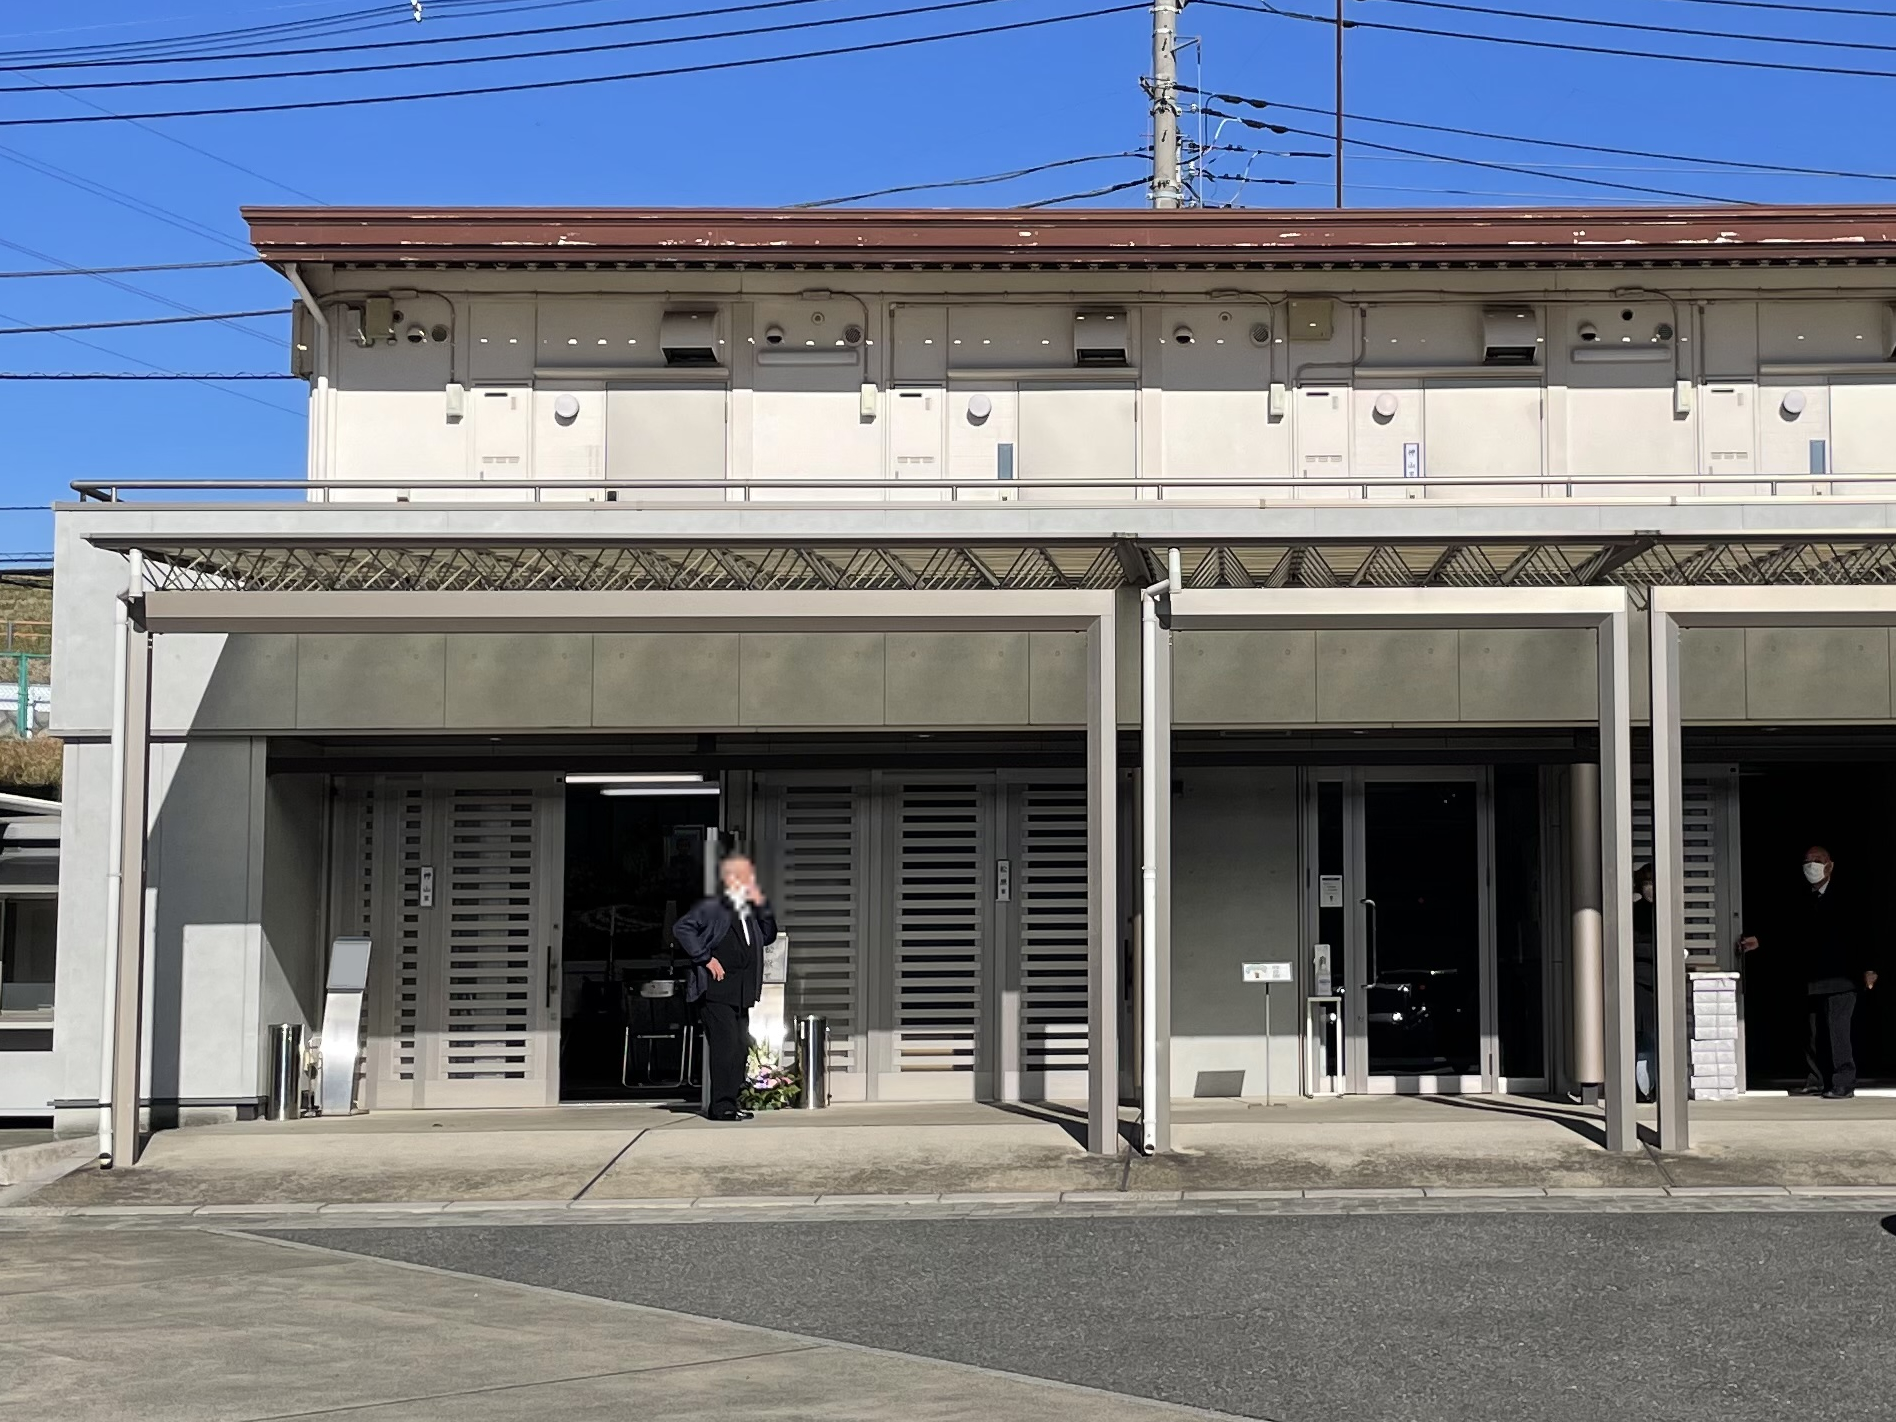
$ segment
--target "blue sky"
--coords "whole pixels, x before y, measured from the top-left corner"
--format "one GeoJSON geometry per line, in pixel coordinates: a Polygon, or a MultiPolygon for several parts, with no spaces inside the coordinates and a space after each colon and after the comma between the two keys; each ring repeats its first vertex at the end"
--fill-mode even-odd
{"type": "MultiPolygon", "coordinates": [[[[0,116],[0,272],[240,257],[242,203],[775,205],[1138,149],[1145,144],[1149,19],[1139,11],[991,36],[787,64],[518,94],[275,114],[41,126],[11,120],[307,100],[645,70],[958,30],[1110,7],[1114,0],[1015,0],[805,32],[404,73],[62,93],[44,87],[78,81],[329,66],[663,37],[898,10],[913,0],[812,0],[802,7],[474,46],[211,66],[1,71],[0,116]]],[[[1896,78],[1758,72],[1631,57],[1628,49],[1896,72],[1896,19],[1677,0],[1465,0],[1472,7],[1686,28],[1692,36],[1651,35],[1509,18],[1399,0],[1349,0],[1348,108],[1352,113],[1535,138],[1808,168],[1896,172],[1885,142],[1896,78]],[[1373,24],[1525,37],[1615,50],[1581,55],[1369,28],[1373,24]],[[1829,49],[1788,44],[1793,36],[1855,46],[1829,49]]],[[[0,381],[6,505],[45,506],[74,479],[106,477],[294,477],[303,471],[302,387],[290,381],[212,387],[180,382],[59,383],[0,381]]],[[[86,6],[11,5],[0,18],[0,64],[46,62],[50,50],[354,16],[355,33],[246,42],[245,50],[401,41],[720,8],[722,0],[427,0],[418,25],[404,0],[91,0],[86,6]]],[[[1751,201],[1879,203],[1896,196],[1896,182],[1749,173],[1353,123],[1352,138],[1550,171],[1547,178],[1351,148],[1351,207],[1642,201],[1577,181],[1582,177],[1751,201]]],[[[1187,6],[1181,78],[1205,89],[1327,110],[1332,101],[1332,27],[1203,3],[1187,6]]],[[[102,351],[53,336],[0,336],[0,371],[275,371],[284,369],[287,320],[77,333],[102,351]]],[[[175,315],[159,301],[91,279],[0,279],[0,326],[175,315]]],[[[286,306],[287,289],[266,269],[234,269],[120,276],[171,301],[216,313],[286,306]]],[[[1207,199],[1273,207],[1330,205],[1328,162],[1219,152],[1208,170],[1296,180],[1299,186],[1207,184],[1207,199]]],[[[904,199],[942,205],[1031,202],[1139,177],[1136,157],[904,199]]],[[[0,554],[49,550],[49,514],[0,512],[0,554]]],[[[1226,123],[1214,140],[1259,149],[1329,150],[1327,139],[1264,134],[1226,123]]],[[[1278,111],[1276,121],[1327,132],[1327,117],[1278,111]]],[[[1280,0],[1282,11],[1331,14],[1332,0],[1280,0]]],[[[1879,0],[1836,0],[1831,9],[1873,9],[1879,0]]],[[[1138,189],[1093,201],[1138,206],[1138,189]]]]}

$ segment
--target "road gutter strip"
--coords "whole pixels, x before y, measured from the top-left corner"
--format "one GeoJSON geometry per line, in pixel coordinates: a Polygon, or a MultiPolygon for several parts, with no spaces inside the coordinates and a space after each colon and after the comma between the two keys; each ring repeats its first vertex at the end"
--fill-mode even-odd
{"type": "Polygon", "coordinates": [[[1259,1190],[924,1192],[672,1197],[615,1199],[159,1204],[0,1207],[0,1226],[57,1220],[113,1222],[207,1220],[301,1224],[367,1221],[378,1217],[451,1218],[462,1224],[552,1217],[608,1222],[612,1218],[697,1217],[747,1211],[773,1217],[801,1213],[877,1218],[892,1214],[1055,1213],[1079,1216],[1103,1214],[1332,1213],[1366,1210],[1418,1212],[1512,1209],[1857,1209],[1896,1208],[1896,1186],[1728,1186],[1644,1187],[1446,1187],[1263,1189],[1259,1190]]]}

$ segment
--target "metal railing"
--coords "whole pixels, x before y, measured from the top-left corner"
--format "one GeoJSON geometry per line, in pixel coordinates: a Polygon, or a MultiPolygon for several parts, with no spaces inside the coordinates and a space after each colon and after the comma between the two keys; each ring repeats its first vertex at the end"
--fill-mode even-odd
{"type": "Polygon", "coordinates": [[[1351,475],[1014,479],[845,479],[777,478],[572,480],[390,479],[146,479],[75,481],[71,486],[83,502],[122,503],[132,494],[282,493],[310,503],[436,502],[446,493],[478,493],[486,503],[566,503],[628,501],[656,493],[700,493],[736,503],[771,502],[770,494],[830,492],[840,500],[889,504],[1032,502],[1027,493],[1092,490],[1118,495],[1105,503],[1163,502],[1171,491],[1222,491],[1244,506],[1271,501],[1256,491],[1273,491],[1285,502],[1307,502],[1314,493],[1347,500],[1370,500],[1374,491],[1485,491],[1487,501],[1500,497],[1535,502],[1599,492],[1631,501],[1665,504],[1683,499],[1717,497],[1702,491],[1737,491],[1753,497],[1834,498],[1842,488],[1852,497],[1896,499],[1896,472],[1846,475],[1662,474],[1455,476],[1392,477],[1351,475]],[[374,492],[394,494],[393,500],[336,497],[374,492]],[[514,501],[491,498],[502,492],[526,495],[514,501]],[[908,496],[863,498],[870,492],[908,496]]]}

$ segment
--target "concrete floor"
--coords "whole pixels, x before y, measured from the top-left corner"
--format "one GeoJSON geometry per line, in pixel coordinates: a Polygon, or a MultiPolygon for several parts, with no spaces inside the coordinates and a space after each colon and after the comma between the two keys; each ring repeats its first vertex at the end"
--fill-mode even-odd
{"type": "Polygon", "coordinates": [[[0,1416],[83,1422],[282,1422],[341,1413],[370,1422],[534,1422],[544,1418],[613,1422],[629,1417],[803,1419],[874,1422],[893,1417],[925,1422],[1157,1422],[1205,1413],[1068,1385],[536,1287],[415,1268],[332,1251],[196,1229],[134,1233],[64,1231],[11,1236],[0,1256],[0,1416]]]}
{"type": "Polygon", "coordinates": [[[947,1105],[856,1104],[815,1112],[771,1113],[735,1126],[653,1106],[566,1107],[537,1111],[424,1112],[193,1128],[156,1134],[136,1167],[103,1172],[89,1166],[37,1191],[30,1203],[47,1205],[435,1201],[549,1201],[852,1193],[1533,1186],[1575,1188],[1728,1185],[1896,1185],[1896,1098],[1865,1098],[1839,1103],[1780,1097],[1694,1105],[1692,1152],[1607,1154],[1599,1110],[1526,1098],[1357,1098],[1272,1105],[1240,1101],[1182,1102],[1175,1108],[1175,1152],[1154,1158],[1088,1156],[1075,1109],[947,1105]]]}

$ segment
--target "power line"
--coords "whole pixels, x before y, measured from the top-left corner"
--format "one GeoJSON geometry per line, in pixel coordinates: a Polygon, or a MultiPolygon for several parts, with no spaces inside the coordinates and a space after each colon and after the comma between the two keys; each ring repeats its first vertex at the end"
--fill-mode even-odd
{"type": "Polygon", "coordinates": [[[1003,182],[1057,169],[1100,162],[1146,157],[1144,152],[1134,150],[1111,154],[1103,154],[1058,160],[997,174],[897,186],[839,197],[800,203],[792,206],[804,209],[828,207],[880,197],[916,192],[985,185],[1003,182]]]}
{"type": "Polygon", "coordinates": [[[251,372],[217,373],[183,373],[164,371],[146,372],[0,372],[0,381],[90,382],[109,381],[184,381],[206,383],[293,380],[300,381],[305,378],[289,373],[251,372]]]}
{"type": "Polygon", "coordinates": [[[407,51],[450,45],[460,45],[594,31],[802,7],[835,0],[752,0],[748,3],[600,21],[460,35],[446,35],[343,45],[227,52],[183,58],[123,58],[90,61],[70,60],[23,65],[0,65],[12,70],[93,69],[180,63],[203,65],[254,59],[276,59],[392,50],[407,51]]]}
{"type": "MultiPolygon", "coordinates": [[[[86,272],[73,266],[68,274],[82,274],[121,291],[153,301],[177,311],[203,318],[212,319],[201,309],[119,279],[115,276],[96,272],[86,272]]],[[[42,261],[60,262],[60,258],[0,237],[0,246],[42,261]]],[[[260,331],[227,321],[221,323],[242,334],[275,346],[276,340],[260,331]]]]}
{"type": "Polygon", "coordinates": [[[1143,177],[1090,190],[1019,204],[1022,209],[1040,208],[1095,197],[1107,195],[1147,185],[1149,178],[1143,177]]]}
{"type": "MultiPolygon", "coordinates": [[[[139,89],[203,85],[409,71],[577,56],[698,42],[749,38],[859,24],[988,6],[1003,0],[938,0],[932,3],[870,13],[711,32],[539,50],[309,69],[202,76],[175,76],[62,83],[57,92],[139,89]]],[[[32,88],[0,86],[0,94],[35,92],[32,88]]],[[[790,0],[801,5],[813,0],[790,0]]],[[[39,88],[51,87],[36,79],[39,88]]]]}
{"type": "Polygon", "coordinates": [[[452,90],[151,112],[124,115],[17,118],[0,120],[0,127],[42,126],[321,110],[527,92],[542,92],[609,83],[679,77],[819,59],[885,52],[938,42],[1011,33],[1147,10],[1143,3],[1123,3],[1103,8],[1011,23],[786,54],[668,67],[654,70],[475,87],[452,90]]]}
{"type": "Polygon", "coordinates": [[[195,220],[53,165],[45,163],[0,144],[0,158],[119,205],[152,219],[233,250],[250,251],[247,246],[195,220]]]}
{"type": "Polygon", "coordinates": [[[158,326],[276,317],[290,314],[289,308],[273,308],[257,311],[195,314],[191,315],[35,326],[20,326],[0,328],[0,336],[55,334],[78,331],[158,326]]]}
{"type": "MultiPolygon", "coordinates": [[[[1557,174],[1526,166],[1456,156],[1350,138],[1347,142],[1352,146],[1415,157],[1440,158],[1456,164],[1642,194],[1690,199],[1694,201],[1734,205],[1747,205],[1740,200],[1666,188],[1617,182],[1568,174],[1557,174]]],[[[1322,132],[1245,118],[1216,111],[1206,111],[1213,117],[1236,121],[1248,127],[1280,134],[1292,134],[1322,139],[1332,136],[1322,132]]]]}
{"type": "MultiPolygon", "coordinates": [[[[321,203],[321,199],[274,178],[256,171],[223,156],[134,119],[129,120],[136,127],[164,141],[199,155],[222,166],[269,184],[295,196],[312,202],[321,203]]],[[[31,82],[41,88],[60,93],[73,101],[109,118],[122,119],[126,117],[88,99],[68,93],[29,75],[31,82]]],[[[0,92],[26,92],[22,90],[10,91],[0,90],[0,92]]]]}
{"type": "Polygon", "coordinates": [[[141,264],[87,268],[75,266],[63,266],[53,269],[25,271],[0,271],[0,279],[27,279],[82,276],[91,277],[110,275],[236,268],[264,265],[261,258],[175,263],[141,264]]]}
{"type": "MultiPolygon", "coordinates": [[[[120,350],[65,332],[55,333],[59,339],[109,357],[136,365],[163,376],[196,381],[213,390],[296,418],[303,418],[305,413],[226,385],[171,371],[167,368],[120,350]]],[[[22,319],[0,310],[0,320],[18,323],[22,319]]]]}
{"type": "Polygon", "coordinates": [[[1883,10],[1827,5],[1807,5],[1784,3],[1780,0],[1675,0],[1675,3],[1686,3],[1797,14],[1830,15],[1871,18],[1887,20],[1896,19],[1896,14],[1883,10]]]}
{"type": "Polygon", "coordinates": [[[1769,36],[1721,31],[1715,36],[1707,36],[1702,29],[1612,20],[1600,20],[1464,4],[1453,0],[1384,0],[1384,3],[1485,16],[1594,28],[1620,30],[1689,38],[1714,37],[1718,40],[1845,50],[1896,53],[1896,44],[1891,44],[1784,36],[1769,36]]]}
{"type": "MultiPolygon", "coordinates": [[[[1814,168],[1734,160],[1546,139],[1361,114],[1345,114],[1349,121],[1503,142],[1615,156],[1650,158],[1666,162],[1695,164],[1751,172],[1876,181],[1896,181],[1896,174],[1814,168]]],[[[1298,105],[1231,94],[1215,94],[1181,85],[1190,93],[1219,102],[1328,117],[1334,113],[1333,108],[1298,105]]]]}
{"type": "MultiPolygon", "coordinates": [[[[1887,71],[1635,50],[1618,47],[1596,46],[1394,24],[1381,21],[1355,20],[1346,22],[1348,28],[1473,41],[1546,51],[1656,60],[1737,69],[1844,77],[1896,79],[1896,71],[1887,71]]],[[[1334,19],[1270,5],[1243,3],[1239,0],[1196,0],[1209,7],[1297,20],[1334,28],[1334,19]]],[[[1410,3],[1414,0],[1397,0],[1397,3],[1410,3]]]]}

